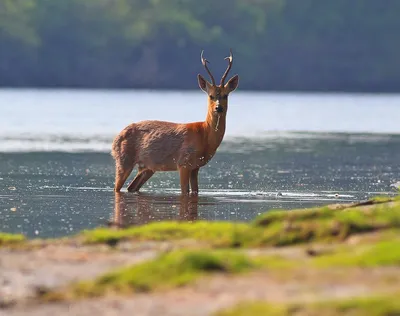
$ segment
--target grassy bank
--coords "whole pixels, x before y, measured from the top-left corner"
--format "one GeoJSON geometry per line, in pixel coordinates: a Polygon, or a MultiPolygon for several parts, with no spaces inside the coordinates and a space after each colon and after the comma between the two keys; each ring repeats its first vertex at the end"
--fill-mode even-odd
{"type": "Polygon", "coordinates": [[[307,271],[315,276],[327,277],[332,274],[331,269],[336,273],[340,271],[337,277],[345,281],[347,273],[351,274],[354,269],[361,268],[365,270],[377,268],[394,267],[400,267],[400,234],[394,234],[374,235],[375,240],[379,235],[379,241],[372,241],[365,240],[360,244],[352,244],[330,245],[328,249],[313,253],[308,248],[303,248],[303,255],[292,256],[290,252],[285,253],[251,252],[244,249],[230,250],[232,249],[175,250],[159,256],[154,259],[140,264],[122,268],[101,276],[92,281],[84,282],[79,282],[59,291],[47,293],[42,297],[47,301],[78,299],[89,297],[103,296],[111,293],[118,294],[126,294],[138,292],[149,292],[181,287],[193,283],[201,277],[210,276],[217,274],[232,275],[243,274],[247,272],[267,273],[285,282],[291,279],[296,279],[307,271]]]}
{"type": "MultiPolygon", "coordinates": [[[[161,222],[155,222],[141,226],[123,229],[101,228],[86,230],[73,237],[47,241],[51,243],[74,241],[83,244],[107,244],[115,247],[120,241],[173,241],[190,239],[205,243],[214,248],[228,248],[278,246],[287,246],[315,242],[323,242],[342,241],[354,235],[378,231],[400,230],[400,198],[377,197],[377,198],[361,203],[349,205],[334,205],[307,209],[289,210],[272,210],[259,216],[252,223],[212,222],[203,221],[189,222],[177,222],[173,221],[161,222]]],[[[40,240],[29,241],[22,235],[0,233],[0,247],[23,242],[37,244],[41,242],[40,240]]]]}
{"type": "Polygon", "coordinates": [[[216,313],[215,316],[255,316],[259,315],[278,316],[318,316],[322,315],[331,316],[340,316],[344,315],[359,316],[381,316],[400,315],[400,303],[398,299],[400,292],[386,296],[376,297],[370,297],[355,299],[339,300],[322,302],[311,304],[301,304],[297,303],[287,304],[270,304],[263,302],[248,302],[242,303],[232,308],[222,311],[216,313]]]}
{"type": "Polygon", "coordinates": [[[103,243],[114,245],[123,240],[134,240],[139,241],[148,240],[159,241],[170,240],[193,239],[207,243],[214,247],[250,247],[273,246],[284,246],[317,241],[328,241],[343,240],[356,234],[400,228],[400,202],[398,198],[392,199],[387,198],[373,200],[362,205],[326,207],[286,211],[278,210],[273,210],[259,216],[252,223],[206,222],[200,221],[193,223],[170,222],[154,223],[139,227],[135,227],[121,230],[114,230],[103,228],[83,232],[80,237],[83,242],[88,244],[103,243]]]}
{"type": "Polygon", "coordinates": [[[333,285],[349,292],[355,299],[348,301],[328,301],[315,289],[313,293],[315,303],[299,304],[292,299],[283,305],[270,304],[265,301],[244,303],[221,312],[217,315],[364,315],[366,311],[375,311],[371,315],[396,315],[399,305],[391,302],[386,293],[391,291],[400,292],[400,198],[377,198],[363,203],[348,205],[334,205],[318,208],[283,211],[271,211],[261,215],[250,223],[210,222],[164,222],[123,229],[105,228],[84,231],[72,237],[55,240],[27,240],[21,235],[0,234],[0,245],[2,249],[18,249],[18,254],[25,252],[28,260],[32,252],[40,249],[63,264],[63,270],[69,263],[74,271],[80,268],[75,262],[87,262],[88,266],[99,260],[109,260],[111,266],[87,279],[78,278],[61,286],[42,289],[34,295],[40,304],[63,301],[75,302],[94,297],[98,298],[112,296],[121,298],[139,293],[150,295],[184,289],[217,277],[223,278],[227,291],[238,280],[254,280],[248,286],[268,284],[275,284],[275,288],[286,292],[285,287],[300,287],[299,294],[314,288],[325,288],[328,293],[333,285]],[[113,263],[114,257],[124,253],[126,262],[142,251],[151,251],[154,255],[136,262],[117,265],[113,263]],[[371,296],[370,300],[363,299],[367,294],[371,296]],[[357,285],[365,292],[358,292],[357,285]]]}

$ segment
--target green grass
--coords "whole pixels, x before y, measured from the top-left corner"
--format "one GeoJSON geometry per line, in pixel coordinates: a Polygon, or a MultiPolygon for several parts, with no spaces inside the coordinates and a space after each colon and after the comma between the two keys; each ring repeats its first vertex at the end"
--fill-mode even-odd
{"type": "Polygon", "coordinates": [[[103,228],[82,232],[83,243],[107,243],[115,246],[119,241],[128,239],[137,240],[173,240],[192,239],[205,242],[215,247],[248,247],[271,246],[283,246],[315,241],[343,240],[352,235],[362,233],[388,229],[400,229],[400,202],[395,202],[394,205],[377,204],[367,209],[360,207],[354,207],[334,210],[327,207],[288,211],[276,210],[268,212],[256,218],[254,222],[249,224],[244,223],[212,222],[199,221],[194,223],[170,222],[152,223],[147,225],[119,230],[103,228]]]}
{"type": "Polygon", "coordinates": [[[371,201],[377,203],[384,203],[393,201],[398,200],[398,199],[397,195],[396,197],[384,196],[378,196],[371,198],[370,202],[371,201]]]}
{"type": "Polygon", "coordinates": [[[369,209],[365,209],[358,207],[335,210],[330,209],[326,207],[303,210],[297,210],[285,212],[279,211],[272,211],[259,216],[255,221],[255,227],[265,227],[262,244],[271,244],[281,246],[312,241],[336,240],[344,239],[355,234],[395,228],[400,228],[400,203],[396,203],[395,205],[389,206],[382,204],[375,205],[369,209]]]}
{"type": "MultiPolygon", "coordinates": [[[[348,207],[344,206],[337,209],[332,209],[325,207],[285,211],[279,210],[273,210],[259,216],[251,223],[211,222],[202,221],[192,222],[159,222],[120,230],[104,228],[84,231],[77,236],[83,243],[90,244],[104,243],[114,246],[122,240],[149,241],[169,241],[189,239],[199,241],[216,248],[258,247],[267,246],[285,246],[316,241],[320,242],[338,240],[344,240],[351,235],[380,230],[400,230],[400,201],[397,197],[393,198],[376,198],[371,200],[374,204],[367,207],[348,207]]],[[[25,238],[21,235],[0,234],[0,246],[18,242],[25,238]]]]}
{"type": "Polygon", "coordinates": [[[392,295],[384,297],[357,298],[319,303],[309,304],[291,304],[283,305],[271,304],[264,302],[243,302],[234,307],[216,313],[215,316],[262,316],[266,315],[271,316],[344,316],[391,316],[400,315],[400,302],[398,299],[400,293],[395,293],[398,295],[392,295]]]}
{"type": "Polygon", "coordinates": [[[0,233],[0,246],[6,246],[16,244],[25,241],[25,237],[22,235],[18,234],[14,234],[0,233]]]}
{"type": "Polygon", "coordinates": [[[119,230],[115,230],[104,228],[95,229],[90,231],[84,231],[81,235],[85,243],[107,243],[112,245],[121,240],[129,239],[140,240],[151,240],[155,241],[174,240],[192,239],[209,242],[214,246],[229,247],[234,247],[236,243],[240,242],[242,234],[249,234],[249,225],[243,223],[213,222],[199,221],[194,223],[184,222],[177,222],[171,221],[169,222],[163,222],[151,223],[146,225],[119,230]]]}
{"type": "Polygon", "coordinates": [[[288,307],[283,306],[270,304],[263,302],[243,302],[231,308],[217,312],[214,316],[279,316],[294,315],[289,313],[288,307]]]}
{"type": "Polygon", "coordinates": [[[234,274],[252,270],[259,271],[265,270],[276,275],[284,275],[290,278],[305,270],[338,267],[360,267],[364,268],[388,266],[400,266],[400,238],[394,240],[386,240],[371,244],[353,245],[344,245],[337,247],[333,253],[323,253],[315,257],[293,258],[286,258],[275,255],[250,255],[238,250],[221,249],[217,250],[178,250],[161,255],[154,259],[140,264],[116,270],[99,277],[93,281],[81,282],[59,291],[44,294],[44,300],[63,300],[102,296],[108,293],[120,293],[124,294],[136,292],[147,292],[178,287],[189,284],[204,275],[217,273],[228,274],[234,274]]]}
{"type": "Polygon", "coordinates": [[[78,283],[58,292],[51,292],[44,295],[44,300],[60,300],[99,296],[104,295],[110,292],[117,293],[147,292],[162,289],[172,288],[182,286],[192,282],[202,275],[217,273],[234,274],[243,272],[267,266],[271,269],[275,269],[279,267],[287,268],[288,264],[285,260],[278,257],[272,257],[261,260],[261,258],[252,258],[240,253],[226,250],[208,251],[176,251],[162,255],[155,259],[144,263],[120,269],[102,276],[92,281],[78,283]]]}
{"type": "Polygon", "coordinates": [[[383,241],[372,244],[368,244],[349,247],[345,250],[335,252],[331,254],[326,254],[313,259],[313,264],[318,267],[349,267],[353,266],[360,267],[394,266],[400,266],[400,241],[398,238],[397,240],[383,241]]]}

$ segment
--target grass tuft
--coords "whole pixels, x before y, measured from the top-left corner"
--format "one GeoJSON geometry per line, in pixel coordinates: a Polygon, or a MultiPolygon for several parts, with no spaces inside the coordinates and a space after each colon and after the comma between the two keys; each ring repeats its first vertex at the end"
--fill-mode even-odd
{"type": "Polygon", "coordinates": [[[334,240],[342,240],[352,235],[380,230],[396,228],[400,228],[400,202],[390,206],[382,204],[375,205],[367,210],[360,207],[349,208],[338,210],[334,210],[327,208],[317,208],[305,210],[297,210],[285,212],[279,211],[272,211],[259,216],[254,222],[255,227],[264,227],[263,240],[260,244],[272,244],[278,246],[290,245],[304,242],[334,240]]]}
{"type": "MultiPolygon", "coordinates": [[[[241,273],[261,266],[266,263],[258,259],[253,259],[242,254],[235,252],[224,250],[217,251],[176,251],[166,254],[164,254],[153,260],[140,264],[121,269],[104,275],[92,281],[78,283],[65,290],[47,293],[43,298],[46,300],[56,300],[75,299],[87,297],[94,297],[104,295],[110,292],[115,293],[147,292],[155,290],[183,286],[195,280],[199,277],[206,274],[221,273],[226,273],[230,274],[241,273]]],[[[278,266],[279,259],[269,259],[270,265],[278,266]]]]}
{"type": "Polygon", "coordinates": [[[296,303],[284,305],[272,304],[264,302],[243,302],[233,307],[216,313],[215,316],[262,316],[266,315],[271,316],[344,316],[391,316],[400,315],[400,303],[398,299],[400,293],[395,293],[398,295],[391,295],[383,297],[358,298],[310,304],[296,304],[296,303]]]}
{"type": "Polygon", "coordinates": [[[359,245],[356,247],[348,247],[347,249],[330,254],[326,254],[315,258],[313,260],[314,265],[325,268],[330,267],[366,267],[389,266],[400,266],[400,240],[393,240],[389,241],[383,241],[373,244],[359,245]]]}
{"type": "Polygon", "coordinates": [[[192,239],[209,242],[214,246],[227,247],[234,247],[240,239],[239,237],[249,230],[249,225],[242,223],[214,222],[199,221],[194,223],[169,221],[167,222],[156,222],[141,226],[118,230],[114,230],[106,228],[101,228],[83,232],[82,235],[85,243],[91,244],[96,243],[109,243],[128,239],[139,240],[147,240],[158,241],[173,240],[192,239]]]}
{"type": "Polygon", "coordinates": [[[20,234],[14,234],[0,233],[0,246],[6,246],[20,243],[24,241],[25,241],[25,236],[24,236],[20,234]]]}

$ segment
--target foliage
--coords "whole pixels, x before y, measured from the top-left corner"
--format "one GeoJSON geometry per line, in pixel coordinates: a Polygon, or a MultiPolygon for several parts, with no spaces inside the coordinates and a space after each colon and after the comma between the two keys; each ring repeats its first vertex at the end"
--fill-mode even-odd
{"type": "Polygon", "coordinates": [[[0,4],[0,85],[15,86],[117,87],[142,88],[196,88],[196,73],[203,72],[199,59],[201,48],[205,50],[214,72],[220,75],[226,65],[223,60],[231,46],[235,54],[234,70],[241,75],[241,89],[255,89],[336,90],[370,91],[396,91],[400,80],[397,31],[400,27],[400,19],[396,16],[400,9],[400,2],[393,0],[384,1],[366,0],[347,1],[295,0],[216,1],[208,0],[199,1],[179,0],[164,1],[158,0],[2,0],[0,4]]]}

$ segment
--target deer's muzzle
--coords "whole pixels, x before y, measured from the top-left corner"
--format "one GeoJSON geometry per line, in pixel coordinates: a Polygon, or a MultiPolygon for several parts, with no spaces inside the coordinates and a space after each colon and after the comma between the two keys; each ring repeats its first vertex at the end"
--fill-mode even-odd
{"type": "Polygon", "coordinates": [[[223,107],[221,105],[217,105],[215,108],[216,112],[221,113],[223,112],[223,107]]]}

